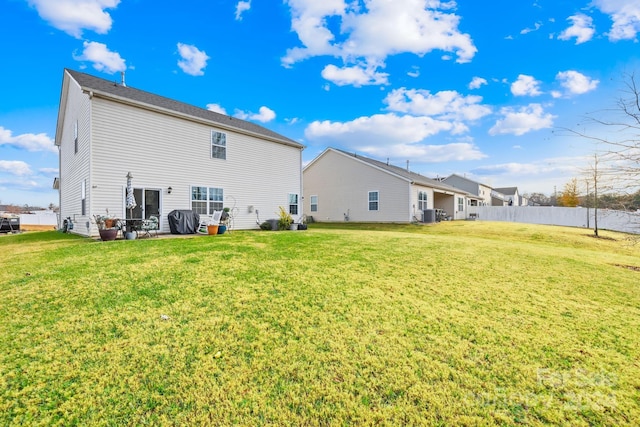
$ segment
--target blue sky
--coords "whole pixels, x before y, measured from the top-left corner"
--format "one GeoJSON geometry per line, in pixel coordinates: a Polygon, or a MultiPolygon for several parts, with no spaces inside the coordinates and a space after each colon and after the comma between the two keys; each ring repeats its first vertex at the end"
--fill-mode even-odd
{"type": "Polygon", "coordinates": [[[305,144],[304,161],[309,162],[329,145],[403,166],[409,160],[411,170],[433,177],[458,173],[496,187],[518,186],[521,192],[551,193],[579,174],[596,148],[589,142],[566,134],[561,128],[585,130],[584,116],[613,108],[623,89],[624,76],[640,70],[640,3],[636,0],[537,0],[533,1],[339,0],[229,1],[217,0],[0,0],[0,52],[2,56],[0,102],[0,203],[42,205],[59,202],[51,184],[58,173],[57,150],[53,144],[63,67],[118,81],[125,70],[127,85],[255,122],[305,144]]]}

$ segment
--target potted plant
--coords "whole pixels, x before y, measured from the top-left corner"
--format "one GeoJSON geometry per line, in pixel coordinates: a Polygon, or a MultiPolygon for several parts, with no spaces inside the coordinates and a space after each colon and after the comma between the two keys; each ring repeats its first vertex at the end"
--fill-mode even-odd
{"type": "Polygon", "coordinates": [[[306,215],[303,214],[298,224],[298,230],[307,230],[307,224],[306,215]]]}
{"type": "Polygon", "coordinates": [[[220,218],[218,230],[218,234],[223,234],[227,231],[229,224],[230,217],[229,214],[230,210],[228,207],[224,207],[220,218]]]}
{"type": "Polygon", "coordinates": [[[286,211],[284,207],[280,206],[279,209],[278,228],[281,230],[285,230],[290,229],[292,224],[293,224],[293,219],[291,215],[286,211]]]}
{"type": "Polygon", "coordinates": [[[107,209],[107,215],[94,215],[94,221],[97,226],[100,236],[101,240],[106,241],[111,241],[116,239],[118,230],[117,225],[117,219],[110,215],[109,214],[107,209]]]}

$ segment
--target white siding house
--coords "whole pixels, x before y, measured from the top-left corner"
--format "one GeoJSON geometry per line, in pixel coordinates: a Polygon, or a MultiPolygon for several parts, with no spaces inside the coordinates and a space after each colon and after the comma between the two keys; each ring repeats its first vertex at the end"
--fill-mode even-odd
{"type": "Polygon", "coordinates": [[[443,180],[442,182],[465,191],[478,197],[476,199],[471,201],[471,206],[490,206],[492,202],[491,197],[491,192],[492,188],[489,186],[456,174],[452,174],[443,180]]]}
{"type": "Polygon", "coordinates": [[[468,198],[472,195],[416,173],[372,159],[329,147],[303,169],[304,183],[304,213],[315,221],[328,222],[344,221],[369,222],[409,222],[422,220],[422,211],[426,209],[442,209],[453,219],[467,219],[466,207],[468,198]]]}
{"type": "Polygon", "coordinates": [[[60,219],[71,217],[75,225],[73,232],[84,235],[97,235],[97,230],[91,219],[93,215],[109,213],[117,217],[125,218],[126,175],[131,172],[137,205],[132,217],[145,218],[154,215],[160,218],[161,232],[169,232],[167,214],[175,209],[191,209],[204,214],[226,207],[233,209],[235,229],[258,228],[258,220],[276,216],[279,206],[287,207],[297,219],[302,208],[298,205],[302,193],[301,144],[258,125],[203,109],[82,73],[65,69],[64,74],[55,140],[59,149],[60,177],[57,181],[60,199],[60,219]]]}

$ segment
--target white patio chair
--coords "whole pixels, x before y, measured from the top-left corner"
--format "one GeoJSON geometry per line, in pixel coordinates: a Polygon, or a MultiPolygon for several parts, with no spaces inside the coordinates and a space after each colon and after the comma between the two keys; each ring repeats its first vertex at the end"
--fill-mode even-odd
{"type": "Polygon", "coordinates": [[[198,226],[196,230],[198,234],[208,234],[207,225],[218,225],[223,212],[222,210],[218,211],[214,210],[212,215],[201,215],[198,226]]]}

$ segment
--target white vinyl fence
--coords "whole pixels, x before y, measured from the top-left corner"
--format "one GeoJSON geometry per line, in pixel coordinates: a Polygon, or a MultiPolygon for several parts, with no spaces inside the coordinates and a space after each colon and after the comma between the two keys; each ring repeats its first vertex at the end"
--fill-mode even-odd
{"type": "MultiPolygon", "coordinates": [[[[480,206],[469,206],[469,213],[476,213],[479,220],[516,222],[527,223],[580,227],[593,229],[595,222],[595,210],[584,208],[548,207],[538,206],[506,206],[502,207],[480,206]]],[[[598,228],[615,231],[640,234],[640,213],[601,209],[598,209],[598,228]]]]}

